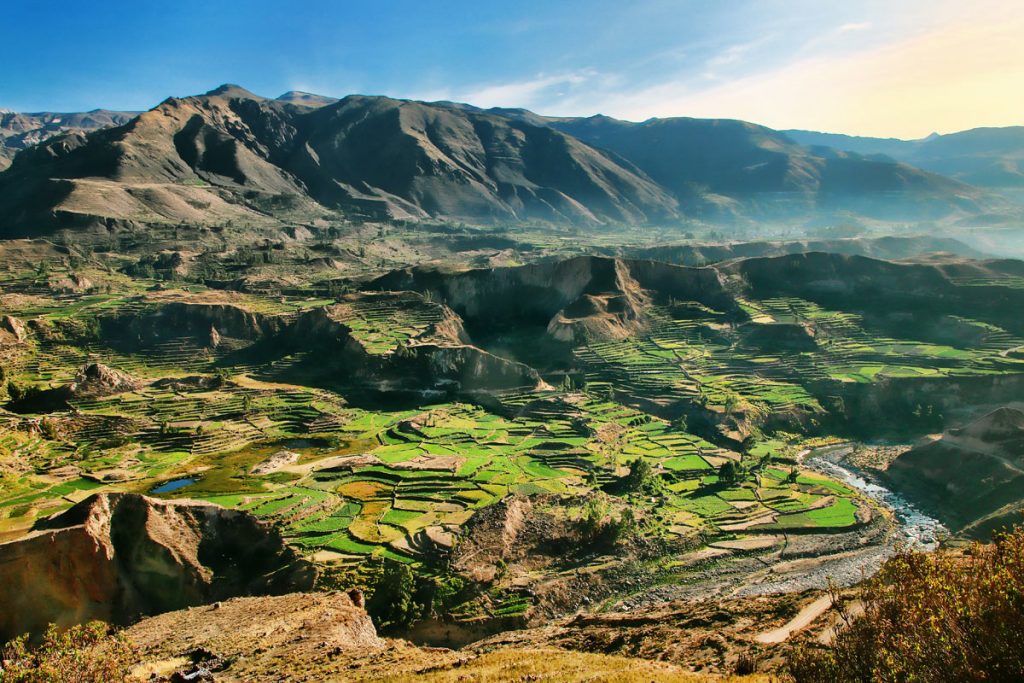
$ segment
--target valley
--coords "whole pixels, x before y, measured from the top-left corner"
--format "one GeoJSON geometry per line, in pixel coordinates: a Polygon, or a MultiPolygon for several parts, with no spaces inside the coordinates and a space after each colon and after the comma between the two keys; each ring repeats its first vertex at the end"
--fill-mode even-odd
{"type": "MultiPolygon", "coordinates": [[[[496,8],[470,7],[482,26],[458,27],[460,12],[425,12],[413,5],[333,26],[301,8],[267,7],[216,21],[219,5],[184,12],[157,85],[129,85],[102,110],[86,106],[73,64],[118,55],[97,73],[113,79],[145,72],[156,47],[99,35],[116,20],[69,8],[26,24],[38,43],[60,36],[38,65],[61,64],[0,109],[0,683],[368,681],[870,681],[1018,680],[1022,674],[1024,511],[1024,128],[1009,125],[922,135],[911,113],[928,78],[912,77],[879,117],[912,140],[804,131],[817,120],[882,131],[868,111],[884,98],[838,67],[843,53],[866,55],[902,21],[932,41],[947,8],[889,9],[872,24],[849,7],[800,37],[753,5],[696,43],[597,69],[615,41],[597,25],[578,26],[577,69],[543,58],[511,81],[482,79],[488,44],[513,35],[501,58],[527,68],[526,43],[555,8],[530,8],[530,22],[483,21],[496,8]],[[762,90],[761,73],[805,58],[830,81],[804,103],[785,88],[762,90]],[[429,61],[462,46],[473,77],[447,84],[429,61]],[[263,58],[330,39],[311,65],[263,58]],[[373,88],[336,97],[299,90],[315,83],[373,88]],[[843,107],[820,101],[837,82],[857,93],[843,107]],[[786,130],[738,119],[752,102],[786,130]],[[201,92],[237,71],[274,98],[229,83],[201,92]],[[271,16],[279,26],[261,38],[243,27],[271,16]],[[784,34],[793,54],[761,54],[784,34]],[[700,98],[714,94],[732,105],[707,109],[700,98]],[[391,13],[416,19],[396,30],[391,13]],[[89,49],[63,50],[86,34],[89,49]]],[[[618,15],[614,35],[667,10],[656,2],[618,15]]],[[[147,37],[151,7],[119,12],[147,37]]],[[[708,6],[679,14],[692,27],[726,9],[708,6]]],[[[356,4],[324,3],[317,15],[361,14],[356,4]]],[[[971,122],[985,105],[980,88],[970,88],[971,122]]],[[[963,121],[936,105],[936,121],[963,121]]],[[[609,15],[595,2],[579,15],[609,15]]]]}
{"type": "MultiPolygon", "coordinates": [[[[930,254],[886,261],[857,253],[928,248],[931,243],[849,242],[850,254],[803,251],[775,243],[728,248],[766,253],[696,265],[540,248],[526,263],[474,266],[472,255],[437,252],[437,263],[385,270],[365,267],[294,269],[310,241],[286,244],[270,260],[189,247],[155,252],[23,240],[4,243],[0,332],[5,401],[0,417],[0,571],[11,584],[51,591],[5,555],[50,562],[42,546],[25,546],[56,515],[103,504],[109,495],[147,496],[153,506],[186,498],[257,519],[315,571],[317,589],[360,589],[372,597],[405,576],[407,602],[367,604],[379,630],[423,644],[458,648],[510,629],[533,629],[575,613],[628,614],[696,600],[776,600],[859,583],[910,537],[932,548],[941,526],[921,534],[903,508],[841,471],[816,464],[818,456],[859,440],[910,443],[993,406],[1015,402],[1024,379],[1019,262],[930,254]],[[230,283],[206,274],[234,271],[230,283]]],[[[728,668],[744,650],[770,651],[741,639],[716,666],[728,668]]],[[[685,263],[693,257],[667,247],[664,256],[685,263]]],[[[81,612],[87,605],[70,593],[68,608],[81,612]]],[[[144,615],[168,610],[141,602],[144,615]]]]}

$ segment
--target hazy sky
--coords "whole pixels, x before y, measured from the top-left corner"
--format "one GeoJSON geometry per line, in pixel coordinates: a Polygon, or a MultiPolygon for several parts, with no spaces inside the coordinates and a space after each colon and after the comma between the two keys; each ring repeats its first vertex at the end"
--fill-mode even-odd
{"type": "Polygon", "coordinates": [[[873,0],[843,3],[818,0],[525,0],[502,2],[451,0],[307,0],[232,2],[221,0],[151,0],[88,2],[5,0],[3,39],[0,43],[0,107],[22,111],[150,108],[167,96],[197,94],[229,81],[271,97],[293,88],[337,96],[358,93],[466,101],[482,106],[518,106],[553,115],[605,114],[637,121],[653,116],[738,117],[778,128],[800,128],[868,135],[914,137],[975,127],[1024,124],[1024,0],[873,0]]]}

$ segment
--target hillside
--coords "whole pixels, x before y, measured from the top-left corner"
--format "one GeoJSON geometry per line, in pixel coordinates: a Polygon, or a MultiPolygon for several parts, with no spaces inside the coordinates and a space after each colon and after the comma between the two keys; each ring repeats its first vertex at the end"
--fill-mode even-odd
{"type": "MultiPolygon", "coordinates": [[[[818,252],[727,259],[703,268],[589,254],[505,266],[423,261],[383,273],[313,268],[330,245],[256,244],[244,261],[234,251],[145,253],[150,246],[86,252],[52,242],[25,240],[2,244],[0,420],[0,564],[9,596],[14,609],[2,635],[100,617],[119,622],[211,602],[206,608],[157,618],[141,643],[164,661],[193,646],[230,660],[240,680],[254,680],[247,667],[294,666],[307,677],[351,663],[325,631],[330,607],[293,605],[264,617],[230,598],[300,589],[336,589],[364,589],[367,611],[383,634],[449,648],[517,629],[488,643],[518,642],[531,651],[552,646],[634,657],[658,650],[670,666],[767,672],[779,662],[769,647],[825,610],[808,592],[859,581],[905,539],[926,539],[866,498],[860,486],[817,471],[815,452],[839,439],[906,443],[943,428],[948,417],[1019,398],[1024,381],[1021,262],[934,255],[903,262],[818,252]],[[248,279],[275,268],[294,272],[287,289],[248,288],[248,279]],[[217,620],[237,609],[253,617],[226,633],[217,620]],[[767,647],[761,664],[742,657],[752,636],[767,647]],[[178,625],[202,617],[213,626],[197,635],[178,625]],[[237,279],[226,289],[207,274],[223,269],[237,279]],[[660,607],[718,595],[728,603],[660,607]],[[286,630],[314,636],[300,644],[286,630]]],[[[901,254],[956,244],[912,241],[856,242],[838,244],[844,251],[901,254]]],[[[633,667],[636,662],[591,661],[571,651],[559,665],[633,667]]],[[[501,655],[472,652],[465,666],[502,666],[501,655]]],[[[430,667],[436,651],[399,650],[430,667]]],[[[751,251],[774,255],[776,246],[753,245],[751,251]]]]}
{"type": "Polygon", "coordinates": [[[978,128],[945,135],[936,134],[917,140],[907,140],[861,137],[797,130],[782,131],[786,136],[803,145],[822,146],[868,155],[883,154],[900,161],[980,187],[997,188],[1024,188],[1024,126],[1000,128],[978,128]]]}
{"type": "Polygon", "coordinates": [[[550,125],[595,146],[609,150],[632,162],[671,192],[691,211],[711,218],[744,214],[761,217],[804,216],[810,213],[853,213],[881,220],[912,220],[943,217],[958,212],[978,212],[991,203],[978,189],[890,160],[821,148],[810,150],[794,142],[781,133],[756,124],[732,120],[680,118],[652,119],[638,124],[596,115],[588,118],[550,119],[550,125]]]}
{"type": "Polygon", "coordinates": [[[1024,505],[1024,412],[1014,408],[1003,407],[981,417],[962,428],[949,431],[936,440],[908,451],[896,459],[887,470],[888,478],[910,497],[921,502],[954,528],[976,537],[989,537],[993,530],[1019,522],[1024,505]]]}
{"type": "Polygon", "coordinates": [[[965,258],[980,259],[985,255],[954,239],[925,236],[903,237],[815,239],[787,241],[761,241],[730,243],[666,244],[648,247],[623,249],[624,255],[634,258],[644,258],[683,265],[704,265],[732,259],[783,255],[813,252],[867,256],[877,259],[892,260],[920,258],[925,256],[943,253],[965,258]]]}
{"type": "Polygon", "coordinates": [[[95,618],[118,624],[130,623],[140,615],[156,614],[240,595],[274,594],[311,588],[316,578],[316,569],[286,545],[278,534],[249,515],[194,501],[167,502],[132,494],[101,494],[89,497],[63,513],[39,522],[30,534],[15,542],[0,543],[0,602],[7,607],[0,617],[0,641],[28,632],[39,633],[52,621],[64,627],[95,618]]]}
{"type": "Polygon", "coordinates": [[[22,156],[0,179],[0,208],[8,218],[0,233],[10,236],[74,226],[191,222],[208,225],[229,222],[258,225],[284,220],[311,220],[333,208],[352,214],[405,218],[460,218],[486,222],[537,220],[568,223],[643,223],[677,218],[676,202],[640,172],[562,133],[492,115],[380,97],[352,96],[331,104],[291,94],[279,100],[264,99],[236,86],[223,86],[202,96],[168,100],[123,126],[88,135],[70,134],[44,143],[22,156]]]}

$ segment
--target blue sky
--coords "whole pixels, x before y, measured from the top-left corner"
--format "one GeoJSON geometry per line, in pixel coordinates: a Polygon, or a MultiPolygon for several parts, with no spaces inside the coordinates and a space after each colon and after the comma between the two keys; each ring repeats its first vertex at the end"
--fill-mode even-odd
{"type": "Polygon", "coordinates": [[[311,0],[231,2],[211,0],[73,2],[6,0],[4,41],[0,45],[0,107],[22,111],[150,108],[169,95],[197,94],[229,81],[271,97],[293,88],[337,96],[359,92],[430,100],[454,99],[484,106],[520,106],[555,115],[607,114],[633,120],[676,115],[741,118],[780,128],[800,127],[851,133],[911,137],[975,126],[1024,124],[1024,5],[1017,0],[932,1],[898,0],[838,3],[801,0],[633,0],[629,2],[562,0],[504,2],[311,0]]]}

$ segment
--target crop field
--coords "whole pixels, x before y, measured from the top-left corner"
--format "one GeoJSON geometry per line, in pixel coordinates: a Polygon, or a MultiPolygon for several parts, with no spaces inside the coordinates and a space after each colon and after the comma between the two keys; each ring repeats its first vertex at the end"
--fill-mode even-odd
{"type": "Polygon", "coordinates": [[[343,305],[342,315],[353,336],[370,354],[379,355],[387,354],[423,335],[442,320],[440,307],[413,294],[366,295],[343,305]]]}

